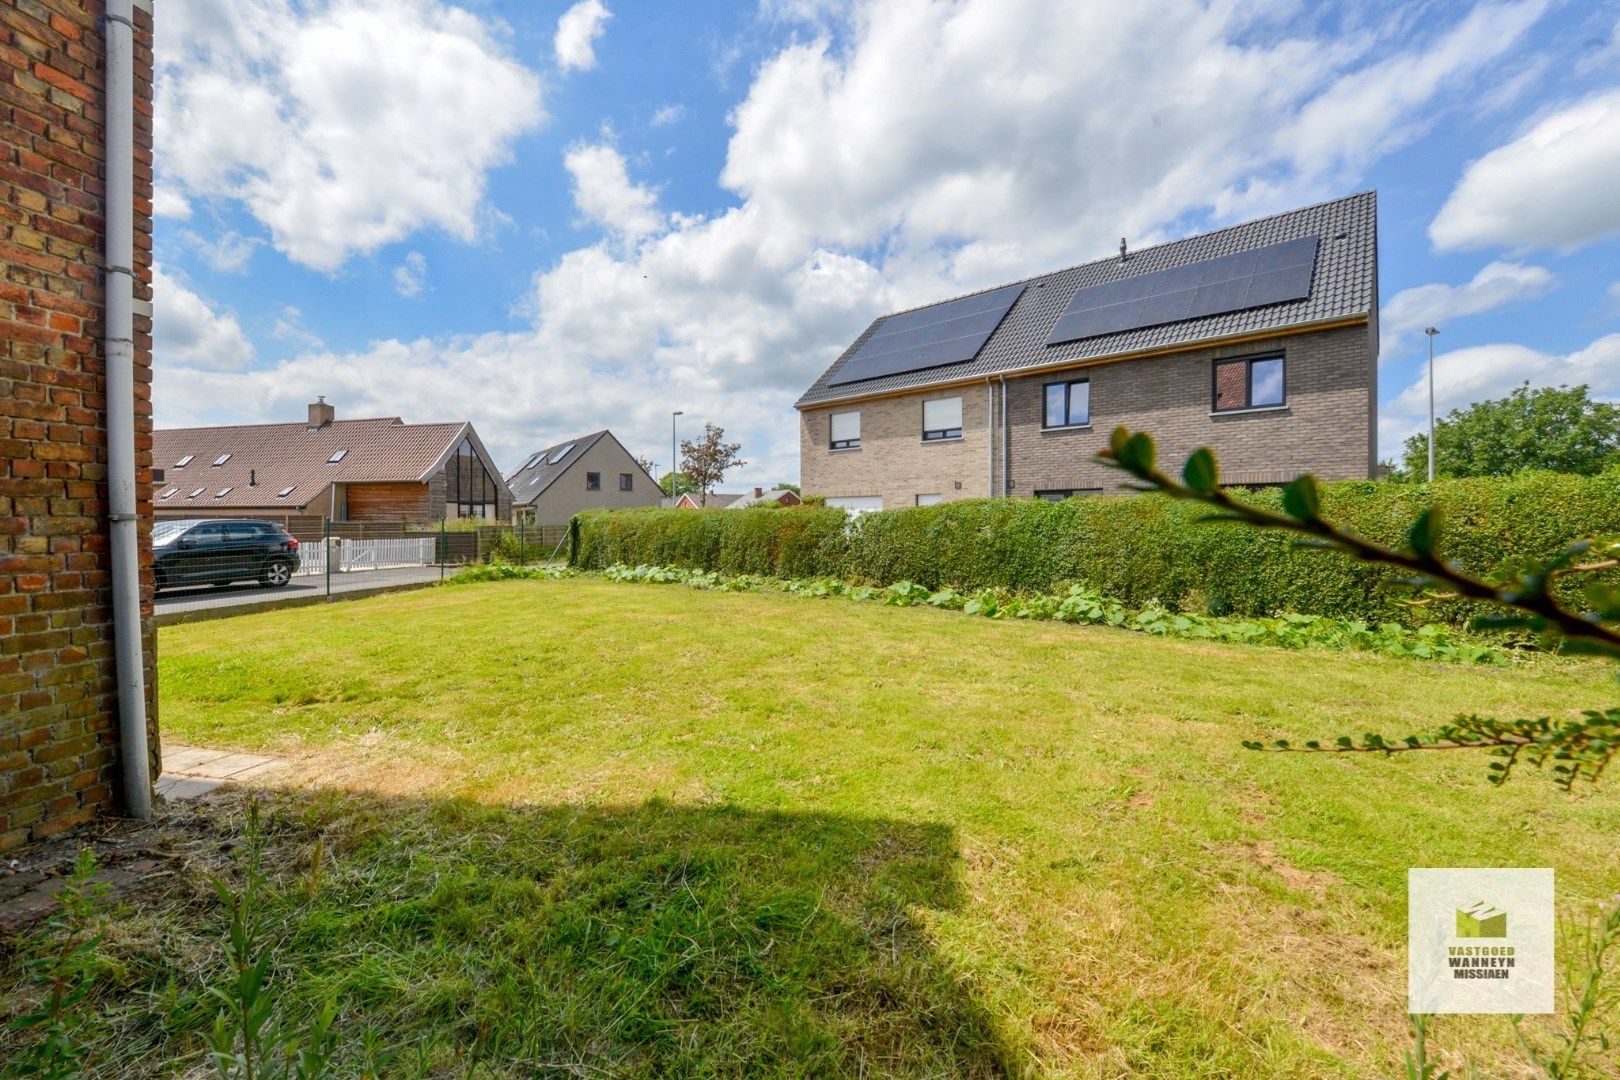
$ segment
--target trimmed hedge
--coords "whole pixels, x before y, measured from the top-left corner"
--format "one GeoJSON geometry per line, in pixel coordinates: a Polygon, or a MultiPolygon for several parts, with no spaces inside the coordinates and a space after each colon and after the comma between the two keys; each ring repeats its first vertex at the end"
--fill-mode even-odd
{"type": "MultiPolygon", "coordinates": [[[[841,510],[796,509],[595,511],[581,515],[575,564],[587,569],[646,564],[791,578],[828,576],[877,584],[910,581],[932,588],[1050,591],[1064,582],[1082,582],[1135,608],[1157,601],[1177,609],[1220,615],[1268,616],[1289,612],[1379,621],[1464,623],[1480,607],[1451,601],[1414,612],[1387,586],[1395,572],[1358,564],[1338,553],[1298,548],[1290,537],[1234,524],[1198,523],[1208,508],[1147,494],[1050,502],[1035,499],[975,500],[871,513],[849,522],[841,510]]],[[[1431,503],[1440,509],[1444,556],[1472,572],[1490,572],[1522,559],[1550,557],[1579,536],[1620,533],[1620,469],[1594,477],[1530,472],[1513,477],[1446,480],[1432,485],[1355,482],[1322,484],[1324,516],[1333,523],[1388,546],[1401,546],[1407,525],[1431,503]]],[[[1280,493],[1264,489],[1248,496],[1259,505],[1277,506],[1280,493]]]]}

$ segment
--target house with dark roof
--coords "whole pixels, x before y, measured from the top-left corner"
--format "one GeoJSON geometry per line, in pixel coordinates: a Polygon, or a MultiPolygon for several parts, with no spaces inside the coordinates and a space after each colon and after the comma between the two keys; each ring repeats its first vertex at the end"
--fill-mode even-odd
{"type": "Polygon", "coordinates": [[[1120,424],[1154,434],[1165,460],[1175,462],[1202,444],[1216,449],[1226,484],[1275,485],[1306,471],[1325,479],[1371,478],[1376,466],[1376,387],[1378,340],[1376,193],[1366,192],[1136,251],[1122,241],[1119,255],[876,319],[799,399],[802,488],[828,497],[828,504],[858,511],[987,496],[1037,496],[1051,499],[1116,490],[1120,476],[1096,458],[1120,424]]]}
{"type": "Polygon", "coordinates": [[[153,434],[154,469],[163,471],[153,502],[156,518],[216,516],[311,516],[358,522],[432,522],[444,517],[508,520],[513,497],[470,422],[408,424],[398,417],[338,420],[333,406],[321,399],[309,406],[306,422],[155,430],[153,434]]]}
{"type": "Polygon", "coordinates": [[[656,482],[610,430],[601,430],[533,452],[519,469],[506,479],[512,493],[515,516],[542,525],[566,523],[573,515],[587,509],[624,509],[659,505],[661,490],[656,482]]]}

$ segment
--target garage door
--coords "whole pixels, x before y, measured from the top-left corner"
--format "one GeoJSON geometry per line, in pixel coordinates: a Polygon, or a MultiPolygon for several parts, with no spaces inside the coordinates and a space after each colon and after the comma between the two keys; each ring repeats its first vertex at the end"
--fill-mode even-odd
{"type": "Polygon", "coordinates": [[[827,506],[846,510],[855,515],[871,511],[883,509],[883,501],[881,497],[871,496],[859,496],[857,497],[829,497],[826,501],[827,506]]]}

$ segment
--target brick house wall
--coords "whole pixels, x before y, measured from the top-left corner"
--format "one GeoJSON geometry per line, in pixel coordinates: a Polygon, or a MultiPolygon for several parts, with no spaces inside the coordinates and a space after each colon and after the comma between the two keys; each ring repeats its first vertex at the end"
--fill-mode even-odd
{"type": "Polygon", "coordinates": [[[912,506],[918,494],[940,494],[943,500],[986,497],[990,493],[987,389],[984,382],[947,390],[921,391],[903,396],[802,410],[801,415],[801,487],[804,492],[835,497],[880,496],[886,508],[912,506]],[[962,397],[963,436],[959,439],[925,443],[922,439],[924,400],[962,397]],[[859,448],[831,451],[830,416],[845,411],[861,412],[859,448]]]}
{"type": "MultiPolygon", "coordinates": [[[[102,5],[94,0],[0,0],[0,448],[0,730],[0,850],[88,821],[119,803],[118,741],[107,512],[102,262],[104,191],[102,5]]],[[[152,24],[149,12],[136,9],[135,242],[138,299],[150,299],[152,144],[152,24]]],[[[151,613],[151,318],[136,315],[136,426],[143,616],[151,613]]],[[[153,630],[148,622],[144,636],[154,775],[158,774],[153,630]]]]}
{"type": "Polygon", "coordinates": [[[1008,378],[1006,451],[999,432],[1000,384],[995,385],[993,408],[986,409],[984,384],[802,410],[801,417],[801,472],[804,491],[833,496],[881,495],[887,508],[913,505],[917,494],[938,493],[946,500],[989,494],[986,416],[995,424],[995,485],[1000,492],[1004,466],[1008,494],[1027,497],[1044,490],[1117,489],[1121,476],[1095,459],[1118,424],[1151,432],[1159,443],[1162,461],[1178,462],[1199,445],[1214,447],[1228,483],[1279,483],[1307,470],[1324,479],[1369,478],[1375,471],[1376,354],[1369,325],[1353,326],[1008,378]],[[1285,357],[1285,405],[1278,409],[1212,415],[1212,368],[1217,359],[1279,353],[1285,357]],[[1043,431],[1044,385],[1073,379],[1090,379],[1090,426],[1043,431]],[[921,442],[921,403],[925,398],[962,395],[965,438],[954,445],[921,442]],[[861,447],[830,452],[830,415],[847,409],[861,412],[861,447]]]}

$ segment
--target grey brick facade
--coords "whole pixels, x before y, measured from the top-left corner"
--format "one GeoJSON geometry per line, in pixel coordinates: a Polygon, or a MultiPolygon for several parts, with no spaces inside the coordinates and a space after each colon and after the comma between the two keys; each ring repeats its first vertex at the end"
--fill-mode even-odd
{"type": "Polygon", "coordinates": [[[1375,467],[1376,358],[1369,326],[1359,325],[1289,336],[1258,339],[1187,352],[1065,368],[1006,379],[1006,425],[1002,428],[1000,380],[801,411],[801,472],[804,491],[836,497],[880,496],[886,508],[914,505],[918,495],[939,494],[945,499],[1092,489],[1115,490],[1121,477],[1095,458],[1118,424],[1153,433],[1165,460],[1178,461],[1199,445],[1215,448],[1228,483],[1277,483],[1309,471],[1324,479],[1368,478],[1375,467]],[[1222,358],[1280,354],[1284,357],[1285,404],[1278,408],[1212,414],[1213,364],[1222,358]],[[1090,379],[1090,426],[1047,430],[1043,426],[1043,395],[1048,382],[1090,379]],[[946,443],[923,443],[921,436],[922,401],[928,397],[962,396],[964,438],[946,443]],[[861,446],[853,450],[829,450],[830,415],[844,410],[861,412],[861,446]]]}

